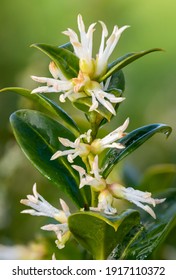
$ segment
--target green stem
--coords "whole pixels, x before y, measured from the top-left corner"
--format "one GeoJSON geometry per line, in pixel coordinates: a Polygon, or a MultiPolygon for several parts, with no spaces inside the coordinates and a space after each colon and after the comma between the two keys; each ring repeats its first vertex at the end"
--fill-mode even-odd
{"type": "Polygon", "coordinates": [[[99,192],[94,191],[92,187],[91,188],[91,206],[93,207],[97,207],[98,201],[98,196],[99,192]]]}
{"type": "Polygon", "coordinates": [[[100,124],[102,120],[102,116],[96,112],[94,111],[90,113],[88,117],[89,118],[89,122],[90,122],[91,126],[92,134],[91,132],[92,140],[93,141],[95,139],[99,129],[100,124]]]}

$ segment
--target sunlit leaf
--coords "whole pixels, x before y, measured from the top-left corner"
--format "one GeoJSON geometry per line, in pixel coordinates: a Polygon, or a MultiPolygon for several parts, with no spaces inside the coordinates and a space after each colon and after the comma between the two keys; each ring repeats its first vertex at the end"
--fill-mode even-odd
{"type": "Polygon", "coordinates": [[[58,137],[64,137],[73,141],[75,138],[73,134],[67,129],[59,123],[42,113],[36,111],[30,110],[19,110],[11,115],[10,120],[15,137],[20,146],[24,153],[27,157],[38,170],[47,178],[58,186],[61,190],[66,192],[78,206],[83,207],[86,201],[83,197],[85,190],[80,191],[79,186],[79,180],[77,172],[76,173],[68,162],[65,157],[61,157],[58,159],[51,161],[50,159],[53,154],[58,150],[62,150],[63,148],[62,144],[58,141],[58,137]]]}
{"type": "Polygon", "coordinates": [[[0,90],[0,92],[5,92],[7,91],[16,93],[29,99],[39,104],[52,113],[58,117],[59,117],[59,119],[64,125],[66,127],[76,136],[77,136],[81,133],[79,133],[79,129],[76,124],[70,116],[57,104],[53,101],[41,94],[31,94],[31,91],[27,89],[15,87],[11,87],[0,90]]]}
{"type": "Polygon", "coordinates": [[[168,137],[172,130],[171,127],[164,124],[153,124],[145,126],[144,126],[137,129],[129,133],[118,141],[120,143],[126,147],[123,149],[110,149],[105,156],[102,162],[102,172],[104,177],[107,177],[112,170],[115,165],[116,164],[125,157],[131,153],[135,150],[150,138],[157,133],[165,133],[168,137]]]}
{"type": "Polygon", "coordinates": [[[145,51],[135,52],[126,54],[123,56],[119,58],[113,62],[108,66],[108,70],[105,75],[100,78],[100,82],[103,81],[113,74],[113,73],[118,71],[134,61],[150,53],[157,51],[161,51],[163,50],[159,48],[155,48],[145,51]]]}
{"type": "Polygon", "coordinates": [[[114,216],[106,215],[101,215],[95,212],[79,212],[74,214],[69,217],[68,222],[69,228],[72,233],[78,242],[92,254],[94,259],[107,259],[107,258],[111,252],[117,245],[121,243],[127,233],[135,226],[140,222],[139,216],[139,212],[130,209],[125,211],[119,215],[112,215],[114,216]]]}
{"type": "Polygon", "coordinates": [[[65,76],[66,77],[69,79],[76,77],[77,77],[79,70],[79,61],[78,57],[73,54],[72,52],[65,48],[61,48],[44,44],[33,44],[32,47],[34,47],[40,50],[48,56],[49,56],[51,60],[53,60],[56,64],[61,70],[65,76]]]}

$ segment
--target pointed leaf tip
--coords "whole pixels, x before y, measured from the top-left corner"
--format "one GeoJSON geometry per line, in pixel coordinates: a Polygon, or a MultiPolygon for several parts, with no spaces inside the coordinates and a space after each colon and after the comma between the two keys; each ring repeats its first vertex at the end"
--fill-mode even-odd
{"type": "Polygon", "coordinates": [[[103,176],[107,177],[117,163],[125,157],[134,151],[145,142],[150,138],[157,133],[163,133],[167,135],[167,139],[173,129],[169,126],[164,124],[152,124],[150,125],[144,126],[137,129],[129,133],[119,140],[118,142],[122,144],[125,148],[121,150],[115,149],[110,149],[105,156],[102,162],[102,167],[101,165],[103,176]]]}

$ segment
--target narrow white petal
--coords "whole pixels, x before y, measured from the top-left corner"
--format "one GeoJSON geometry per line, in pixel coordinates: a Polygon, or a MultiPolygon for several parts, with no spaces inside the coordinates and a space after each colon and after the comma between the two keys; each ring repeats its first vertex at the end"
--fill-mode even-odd
{"type": "Polygon", "coordinates": [[[62,32],[63,34],[69,36],[70,40],[71,43],[74,49],[74,51],[77,57],[78,56],[79,58],[79,48],[78,48],[80,45],[77,34],[71,29],[67,29],[69,30],[62,32]]]}
{"type": "Polygon", "coordinates": [[[38,198],[37,198],[32,195],[27,195],[27,198],[29,202],[36,204],[38,203],[38,198]]]}
{"type": "Polygon", "coordinates": [[[166,199],[167,198],[162,198],[164,199],[155,199],[156,206],[158,204],[159,204],[163,203],[166,199]]]}
{"type": "Polygon", "coordinates": [[[21,213],[33,215],[35,215],[36,211],[32,209],[27,209],[20,212],[21,213]]]}
{"type": "Polygon", "coordinates": [[[35,184],[34,182],[33,188],[33,192],[34,196],[38,199],[38,195],[36,182],[35,184]]]}
{"type": "Polygon", "coordinates": [[[60,137],[58,138],[60,142],[60,143],[66,147],[76,148],[74,147],[76,147],[75,143],[65,138],[60,137]]]}
{"type": "Polygon", "coordinates": [[[101,180],[102,177],[99,173],[100,169],[99,171],[98,160],[98,155],[96,155],[93,162],[92,169],[91,173],[94,174],[94,175],[97,180],[101,180]]]}
{"type": "Polygon", "coordinates": [[[54,160],[61,156],[62,156],[62,151],[58,151],[54,154],[53,155],[50,159],[50,160],[54,160]]]}
{"type": "Polygon", "coordinates": [[[53,61],[51,62],[50,62],[49,66],[49,70],[52,75],[54,78],[54,79],[58,79],[59,78],[60,80],[67,81],[67,79],[62,72],[60,68],[56,66],[56,65],[53,61]]]}
{"type": "Polygon", "coordinates": [[[92,97],[92,104],[90,108],[89,107],[89,111],[93,111],[97,109],[98,107],[98,103],[95,96],[93,92],[91,90],[92,95],[91,93],[92,97]]]}
{"type": "Polygon", "coordinates": [[[59,98],[60,102],[64,103],[66,98],[69,98],[69,100],[72,93],[73,93],[73,89],[72,89],[68,91],[63,94],[61,94],[59,98]]]}
{"type": "Polygon", "coordinates": [[[119,103],[125,100],[125,97],[118,97],[112,96],[111,98],[110,94],[108,94],[105,96],[108,100],[109,99],[110,102],[113,103],[119,103]]]}
{"type": "Polygon", "coordinates": [[[86,174],[86,170],[85,172],[84,168],[81,167],[76,165],[72,165],[73,168],[78,171],[81,177],[86,174]]]}
{"type": "Polygon", "coordinates": [[[74,153],[70,153],[67,158],[70,163],[73,163],[74,159],[78,156],[81,155],[81,151],[79,149],[78,151],[74,151],[74,153]]]}
{"type": "Polygon", "coordinates": [[[63,151],[58,151],[52,156],[50,160],[54,160],[59,157],[62,156],[68,155],[73,153],[76,151],[74,149],[71,149],[63,151]]]}
{"type": "Polygon", "coordinates": [[[105,56],[108,59],[112,53],[115,47],[116,46],[121,35],[124,30],[130,26],[124,26],[120,28],[119,28],[116,26],[115,25],[112,33],[106,43],[106,47],[103,54],[105,60],[105,56]]]}
{"type": "Polygon", "coordinates": [[[103,146],[113,143],[113,142],[118,140],[122,137],[124,132],[128,126],[129,124],[129,118],[127,118],[123,125],[119,127],[113,131],[103,138],[101,140],[101,145],[103,146]]]}
{"type": "Polygon", "coordinates": [[[141,208],[151,215],[155,220],[156,218],[156,216],[153,210],[150,206],[146,205],[144,205],[138,201],[133,201],[133,203],[137,205],[137,206],[141,208]]]}
{"type": "Polygon", "coordinates": [[[110,148],[123,149],[126,147],[119,143],[113,143],[111,144],[104,145],[104,148],[110,148]]]}
{"type": "Polygon", "coordinates": [[[100,21],[99,21],[102,27],[102,35],[101,42],[99,50],[99,56],[101,56],[104,50],[105,39],[108,35],[108,31],[106,26],[104,22],[100,21]]]}
{"type": "Polygon", "coordinates": [[[56,80],[52,78],[41,77],[35,76],[31,76],[31,78],[35,81],[42,83],[47,83],[47,85],[53,85],[54,84],[56,80]]]}
{"type": "Polygon", "coordinates": [[[67,217],[70,215],[70,211],[68,206],[64,200],[60,199],[60,202],[61,206],[67,217]]]}
{"type": "Polygon", "coordinates": [[[46,86],[41,86],[43,87],[39,87],[31,91],[31,94],[40,93],[46,93],[50,92],[55,93],[53,92],[58,92],[55,88],[46,86]]]}

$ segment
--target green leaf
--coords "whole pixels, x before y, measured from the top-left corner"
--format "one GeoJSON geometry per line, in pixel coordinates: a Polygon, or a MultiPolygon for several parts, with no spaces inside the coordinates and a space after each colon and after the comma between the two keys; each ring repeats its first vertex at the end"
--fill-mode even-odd
{"type": "Polygon", "coordinates": [[[122,71],[123,70],[120,70],[112,74],[109,85],[107,91],[108,92],[115,94],[118,98],[119,95],[119,91],[122,92],[125,90],[125,80],[124,75],[122,71]],[[116,94],[117,91],[117,96],[116,94]]]}
{"type": "Polygon", "coordinates": [[[16,93],[29,99],[35,102],[36,102],[55,115],[59,118],[66,128],[67,128],[77,137],[79,136],[80,132],[78,127],[77,126],[77,125],[69,115],[60,107],[53,101],[41,94],[31,94],[31,91],[27,89],[15,87],[9,87],[1,90],[0,91],[0,92],[4,92],[8,91],[16,93]]]}
{"type": "Polygon", "coordinates": [[[65,44],[59,46],[59,48],[62,48],[67,50],[71,52],[74,52],[74,49],[71,43],[69,42],[65,44]]]}
{"type": "Polygon", "coordinates": [[[20,146],[24,153],[27,157],[38,170],[47,178],[57,185],[61,190],[66,192],[79,207],[83,207],[86,202],[83,196],[83,192],[80,191],[79,187],[79,180],[77,172],[74,171],[71,166],[68,162],[65,157],[61,157],[58,159],[51,161],[50,159],[53,154],[58,150],[63,150],[62,144],[58,140],[58,136],[63,137],[69,139],[73,141],[75,138],[73,134],[63,126],[59,123],[42,113],[36,111],[30,110],[19,110],[11,115],[10,120],[15,137],[20,146]]]}
{"type": "Polygon", "coordinates": [[[64,75],[69,79],[73,78],[78,76],[79,68],[79,60],[77,56],[75,55],[70,51],[65,48],[61,48],[44,44],[33,44],[32,47],[34,47],[40,50],[48,56],[50,57],[50,59],[54,61],[56,65],[60,68],[64,75]]]}
{"type": "Polygon", "coordinates": [[[162,193],[162,197],[167,197],[165,202],[157,206],[155,211],[157,218],[156,220],[152,219],[148,214],[144,214],[143,221],[142,225],[133,229],[120,246],[113,251],[112,257],[113,259],[138,260],[151,259],[152,254],[156,251],[165,239],[169,233],[176,224],[176,190],[172,189],[166,193],[162,193]]]}
{"type": "Polygon", "coordinates": [[[77,241],[92,254],[94,259],[98,260],[105,259],[109,256],[111,252],[117,245],[121,243],[126,234],[136,225],[140,222],[139,216],[139,212],[130,209],[125,211],[119,215],[115,215],[111,216],[107,215],[101,215],[95,212],[79,212],[69,216],[68,221],[69,228],[72,233],[77,241]]]}
{"type": "Polygon", "coordinates": [[[126,147],[123,149],[110,149],[105,156],[102,162],[102,173],[104,177],[107,177],[112,170],[115,165],[116,164],[125,157],[131,153],[135,150],[150,138],[157,133],[165,133],[168,137],[172,130],[171,127],[164,124],[153,124],[145,126],[144,126],[137,129],[129,133],[118,141],[120,143],[126,147]]]}
{"type": "Polygon", "coordinates": [[[126,54],[123,56],[119,58],[113,62],[108,66],[108,69],[105,75],[100,78],[100,82],[104,81],[106,79],[114,73],[118,71],[134,61],[150,53],[157,51],[161,51],[163,50],[159,48],[155,48],[145,51],[135,52],[126,54]]]}

